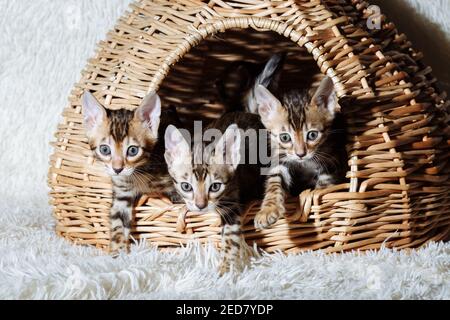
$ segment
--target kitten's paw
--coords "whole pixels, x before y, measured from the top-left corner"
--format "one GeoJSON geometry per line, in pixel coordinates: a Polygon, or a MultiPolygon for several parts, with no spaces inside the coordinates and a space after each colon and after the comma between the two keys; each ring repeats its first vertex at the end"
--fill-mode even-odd
{"type": "Polygon", "coordinates": [[[128,246],[128,242],[124,236],[123,235],[121,236],[117,236],[112,239],[110,243],[110,253],[113,258],[114,258],[118,257],[121,252],[123,252],[128,253],[129,249],[128,246]]]}
{"type": "Polygon", "coordinates": [[[315,186],[315,189],[324,189],[331,186],[335,184],[335,179],[332,175],[326,174],[321,174],[319,176],[315,186]]]}
{"type": "Polygon", "coordinates": [[[219,266],[219,276],[223,276],[224,275],[230,271],[230,265],[228,261],[222,261],[219,266]]]}
{"type": "Polygon", "coordinates": [[[243,270],[243,266],[237,263],[223,262],[223,260],[219,266],[219,276],[221,277],[225,275],[226,274],[230,273],[234,276],[239,275],[243,270]]]}
{"type": "Polygon", "coordinates": [[[263,229],[267,228],[277,222],[284,214],[280,212],[279,208],[278,208],[274,206],[265,206],[267,207],[262,207],[259,212],[255,215],[254,222],[255,228],[259,229],[263,229]]]}
{"type": "Polygon", "coordinates": [[[170,201],[175,204],[179,203],[183,203],[184,202],[183,199],[178,193],[175,192],[168,195],[170,201]]]}

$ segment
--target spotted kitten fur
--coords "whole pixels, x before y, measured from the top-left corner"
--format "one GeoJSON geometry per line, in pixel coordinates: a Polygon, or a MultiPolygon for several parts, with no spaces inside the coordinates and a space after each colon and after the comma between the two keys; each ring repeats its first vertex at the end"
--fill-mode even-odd
{"type": "Polygon", "coordinates": [[[274,159],[266,184],[265,196],[260,210],[255,217],[255,227],[260,228],[266,228],[274,223],[285,214],[284,200],[287,192],[292,196],[296,196],[302,191],[309,188],[324,188],[342,181],[346,170],[345,139],[344,124],[339,112],[339,108],[333,82],[330,77],[325,77],[316,91],[309,89],[292,91],[285,93],[279,93],[280,101],[267,89],[261,85],[257,85],[254,90],[254,103],[265,127],[270,131],[272,142],[278,146],[278,151],[274,159]]]}
{"type": "Polygon", "coordinates": [[[265,177],[260,174],[261,165],[259,160],[254,165],[245,160],[243,154],[247,155],[249,146],[239,129],[245,131],[249,129],[265,129],[257,115],[245,113],[227,113],[205,129],[217,129],[223,134],[221,138],[206,146],[203,142],[192,147],[183,137],[182,133],[175,126],[169,126],[166,131],[165,138],[166,148],[165,157],[168,165],[168,169],[176,189],[190,211],[202,212],[215,211],[220,214],[223,227],[222,240],[222,261],[220,267],[220,275],[241,266],[240,255],[243,245],[241,225],[246,206],[251,202],[262,198],[264,189],[264,181],[265,177]]]}
{"type": "Polygon", "coordinates": [[[151,93],[144,98],[142,104],[134,112],[125,109],[115,110],[108,110],[99,103],[92,94],[86,91],[82,97],[82,109],[84,125],[90,146],[96,158],[104,163],[107,173],[111,176],[113,188],[112,206],[110,212],[111,234],[110,252],[115,255],[121,250],[127,250],[132,218],[132,211],[136,202],[143,194],[154,193],[161,193],[169,195],[174,191],[172,182],[167,171],[167,166],[163,158],[164,150],[163,134],[168,124],[179,124],[176,114],[172,109],[161,112],[161,104],[159,96],[155,93],[151,93]]]}

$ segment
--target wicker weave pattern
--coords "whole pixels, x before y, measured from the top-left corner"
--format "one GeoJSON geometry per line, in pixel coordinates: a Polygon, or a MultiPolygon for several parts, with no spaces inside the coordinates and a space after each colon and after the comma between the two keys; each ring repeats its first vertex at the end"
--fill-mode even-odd
{"type": "MultiPolygon", "coordinates": [[[[88,88],[108,109],[135,108],[148,90],[159,90],[165,104],[174,104],[186,118],[208,118],[218,116],[221,107],[215,101],[214,88],[209,84],[228,60],[266,58],[275,51],[290,50],[293,63],[311,65],[310,70],[332,76],[349,126],[348,146],[349,158],[348,182],[325,190],[306,191],[297,199],[290,199],[288,204],[290,215],[268,230],[255,231],[252,220],[259,204],[249,208],[244,227],[247,239],[270,251],[279,249],[288,252],[323,248],[328,252],[355,249],[373,249],[381,246],[416,247],[430,240],[440,240],[448,235],[450,220],[450,184],[449,180],[450,108],[444,93],[440,92],[430,69],[421,62],[421,54],[413,50],[406,37],[398,33],[394,25],[385,21],[381,30],[369,30],[366,25],[369,13],[366,1],[350,0],[259,1],[139,0],[99,45],[95,57],[90,59],[70,97],[70,104],[63,112],[63,121],[58,127],[50,162],[49,179],[57,233],[77,243],[107,248],[109,241],[109,207],[111,203],[111,184],[100,163],[95,162],[83,131],[79,96],[88,88]]],[[[218,243],[220,236],[220,222],[215,213],[205,215],[189,212],[165,199],[150,196],[142,199],[137,207],[133,235],[164,247],[174,247],[193,239],[218,243]]]]}

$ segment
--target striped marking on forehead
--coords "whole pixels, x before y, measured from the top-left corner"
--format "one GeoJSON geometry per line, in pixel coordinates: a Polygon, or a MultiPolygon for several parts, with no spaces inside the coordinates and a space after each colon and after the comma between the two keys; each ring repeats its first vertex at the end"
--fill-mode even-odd
{"type": "Polygon", "coordinates": [[[208,169],[204,160],[203,156],[204,154],[203,143],[197,141],[195,142],[194,142],[191,148],[191,161],[193,174],[198,182],[204,181],[205,180],[208,173],[208,169]]]}
{"type": "Polygon", "coordinates": [[[295,130],[300,130],[303,126],[306,119],[305,111],[309,103],[310,98],[308,94],[302,91],[295,91],[285,94],[283,97],[283,101],[282,105],[284,109],[288,112],[288,117],[289,125],[295,130]]]}
{"type": "Polygon", "coordinates": [[[193,168],[193,173],[195,177],[198,182],[205,181],[209,173],[208,167],[205,165],[195,165],[193,168]]]}
{"type": "Polygon", "coordinates": [[[122,141],[128,136],[129,132],[129,127],[130,123],[133,119],[134,115],[133,111],[122,109],[118,110],[108,110],[107,114],[109,121],[109,126],[110,134],[116,142],[122,141]]]}

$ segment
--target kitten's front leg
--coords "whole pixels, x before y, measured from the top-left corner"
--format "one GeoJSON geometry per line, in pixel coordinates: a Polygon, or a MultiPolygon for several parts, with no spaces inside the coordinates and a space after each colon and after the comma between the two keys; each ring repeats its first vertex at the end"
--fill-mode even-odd
{"type": "Polygon", "coordinates": [[[221,261],[219,268],[219,274],[222,275],[230,271],[235,270],[239,271],[241,269],[242,259],[240,259],[242,250],[246,244],[242,234],[241,222],[241,215],[244,209],[240,204],[234,201],[227,201],[226,204],[220,203],[217,206],[217,210],[221,217],[222,224],[221,261]]]}
{"type": "Polygon", "coordinates": [[[243,246],[243,238],[240,224],[226,224],[223,226],[222,235],[221,262],[219,268],[219,273],[221,276],[230,271],[235,270],[239,271],[241,266],[239,260],[241,249],[242,244],[243,246]]]}
{"type": "Polygon", "coordinates": [[[265,195],[260,208],[254,219],[255,228],[260,229],[264,229],[277,222],[279,218],[284,217],[286,211],[284,203],[285,201],[285,191],[283,185],[286,179],[289,175],[286,168],[282,166],[278,166],[273,169],[267,177],[265,191],[265,195]]]}
{"type": "Polygon", "coordinates": [[[135,199],[130,193],[119,188],[114,188],[114,193],[112,207],[110,213],[110,221],[111,225],[110,234],[111,239],[110,246],[110,251],[113,256],[117,256],[121,250],[128,251],[128,243],[130,232],[133,206],[135,199]]]}

